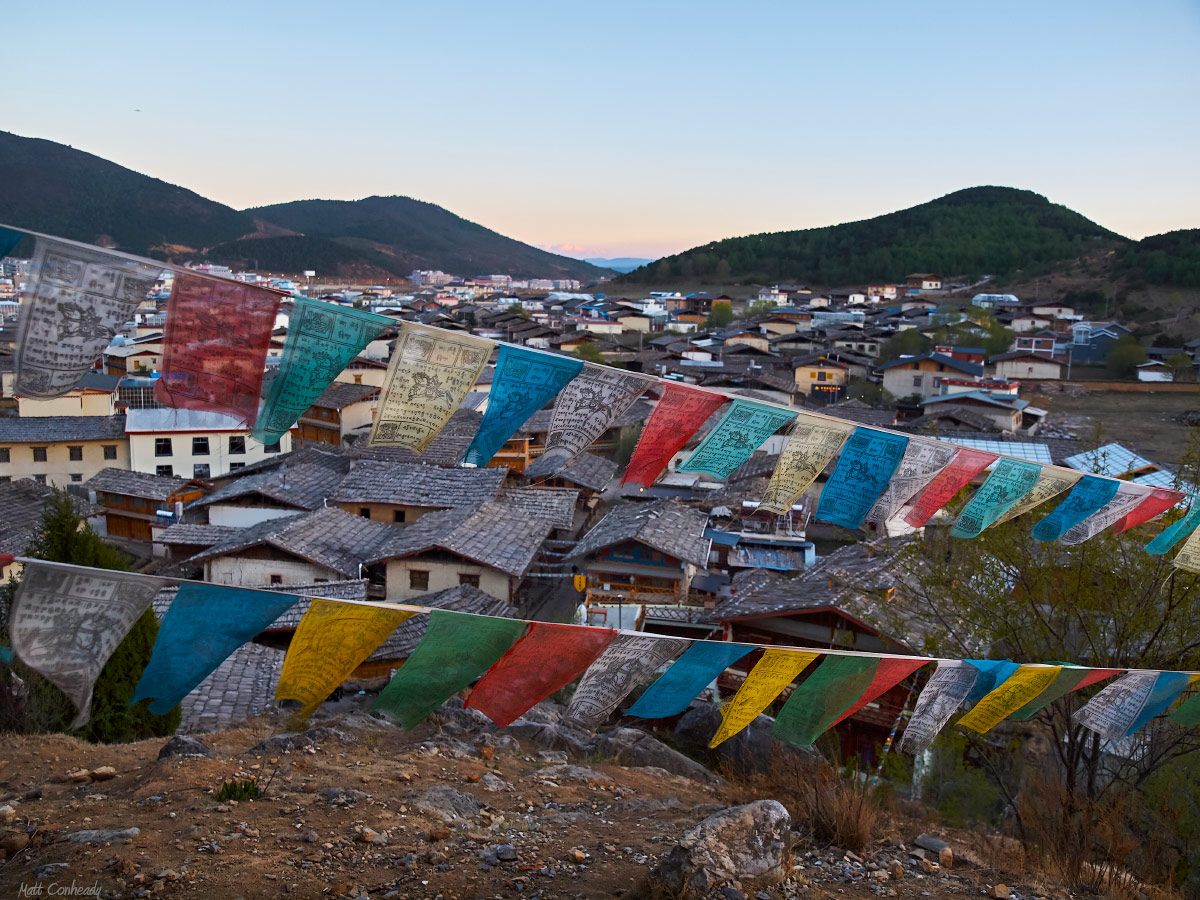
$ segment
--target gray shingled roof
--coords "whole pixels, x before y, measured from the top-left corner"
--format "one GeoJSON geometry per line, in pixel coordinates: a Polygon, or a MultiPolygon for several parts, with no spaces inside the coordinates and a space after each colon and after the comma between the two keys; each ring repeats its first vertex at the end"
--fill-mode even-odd
{"type": "MultiPolygon", "coordinates": [[[[0,482],[0,553],[15,556],[23,555],[34,535],[40,529],[43,513],[47,504],[55,495],[54,489],[30,479],[20,479],[9,482],[0,482]]],[[[71,499],[77,512],[84,518],[102,513],[103,509],[72,495],[71,499]]]]}
{"type": "Polygon", "coordinates": [[[568,558],[578,558],[627,540],[636,540],[658,550],[701,567],[707,566],[711,541],[703,536],[709,515],[671,499],[648,503],[631,503],[615,507],[586,534],[568,558]]]}
{"type": "Polygon", "coordinates": [[[473,505],[495,498],[508,471],[507,467],[465,468],[447,468],[415,463],[389,462],[365,459],[356,463],[334,492],[333,499],[342,502],[371,502],[442,508],[473,505]]]}
{"type": "Polygon", "coordinates": [[[233,539],[242,533],[245,529],[229,526],[220,526],[205,524],[176,524],[164,530],[157,539],[158,544],[209,547],[233,539]]]}
{"type": "MultiPolygon", "coordinates": [[[[460,585],[455,587],[405,600],[407,604],[451,610],[458,612],[510,618],[515,618],[515,609],[508,603],[471,585],[460,585]]],[[[429,621],[429,615],[416,615],[403,622],[382,645],[368,657],[368,661],[407,659],[424,637],[429,621]]]]}
{"type": "Polygon", "coordinates": [[[608,486],[620,467],[616,462],[585,451],[555,475],[555,477],[594,491],[603,492],[608,486]]]}
{"type": "MultiPolygon", "coordinates": [[[[350,579],[352,580],[298,584],[245,586],[249,589],[282,593],[291,593],[300,596],[301,600],[272,623],[267,630],[281,630],[294,629],[311,604],[311,597],[323,597],[334,599],[366,600],[366,579],[350,579]]],[[[157,617],[161,620],[177,594],[179,585],[170,585],[159,591],[151,603],[157,617]]]]}
{"type": "Polygon", "coordinates": [[[109,467],[101,470],[83,485],[84,489],[164,501],[180,490],[189,480],[181,478],[161,476],[109,467]]]}
{"type": "Polygon", "coordinates": [[[392,525],[380,523],[333,508],[324,508],[306,515],[281,517],[240,530],[239,534],[190,558],[188,562],[195,563],[260,545],[267,545],[348,576],[355,577],[360,574],[360,565],[376,555],[379,548],[393,536],[396,530],[392,525]]]}
{"type": "Polygon", "coordinates": [[[190,504],[189,509],[227,501],[255,493],[300,510],[314,510],[324,507],[324,500],[332,495],[344,476],[342,467],[310,463],[299,463],[239,477],[210,494],[190,504]]]}
{"type": "Polygon", "coordinates": [[[575,511],[580,491],[561,488],[538,488],[529,487],[503,490],[498,498],[502,503],[523,509],[548,521],[556,528],[569,529],[573,528],[575,511]]]}
{"type": "Polygon", "coordinates": [[[354,403],[371,399],[380,392],[378,387],[369,385],[340,382],[332,382],[318,398],[313,402],[311,406],[340,410],[354,403]]]}
{"type": "Polygon", "coordinates": [[[385,525],[392,535],[366,562],[373,563],[410,555],[432,549],[443,549],[518,577],[524,574],[542,543],[554,527],[553,523],[520,507],[498,502],[486,502],[476,507],[458,507],[425,514],[413,524],[399,529],[385,525]]]}
{"type": "Polygon", "coordinates": [[[0,417],[0,445],[11,443],[59,443],[82,440],[125,439],[126,415],[110,416],[0,417]]]}

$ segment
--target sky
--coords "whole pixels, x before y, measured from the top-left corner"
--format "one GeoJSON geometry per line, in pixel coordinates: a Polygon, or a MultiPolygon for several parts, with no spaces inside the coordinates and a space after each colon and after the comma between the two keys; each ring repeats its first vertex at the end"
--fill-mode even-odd
{"type": "Polygon", "coordinates": [[[1130,238],[1200,225],[1200,0],[945,2],[621,2],[310,2],[107,3],[46,1],[9,7],[0,20],[8,82],[0,129],[71,145],[239,208],[310,198],[348,199],[395,193],[426,200],[516,239],[576,256],[661,256],[725,237],[834,224],[905,208],[965,187],[989,183],[1035,190],[1130,238]]]}

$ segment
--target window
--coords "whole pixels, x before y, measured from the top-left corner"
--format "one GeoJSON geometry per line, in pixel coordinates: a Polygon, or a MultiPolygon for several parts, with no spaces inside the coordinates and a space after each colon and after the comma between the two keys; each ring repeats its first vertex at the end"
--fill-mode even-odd
{"type": "Polygon", "coordinates": [[[280,443],[278,440],[271,444],[264,445],[264,452],[268,454],[276,454],[281,452],[280,443]]]}
{"type": "Polygon", "coordinates": [[[245,446],[245,436],[229,436],[229,454],[244,455],[246,451],[245,446]]]}
{"type": "Polygon", "coordinates": [[[271,574],[270,577],[270,584],[274,585],[278,585],[283,583],[282,575],[276,574],[271,574]]]}
{"type": "Polygon", "coordinates": [[[365,518],[369,519],[371,517],[371,513],[370,508],[364,507],[360,507],[358,512],[359,516],[365,518]]]}
{"type": "Polygon", "coordinates": [[[207,437],[194,437],[192,440],[192,455],[210,455],[209,439],[207,437]]]}
{"type": "Polygon", "coordinates": [[[10,449],[6,447],[4,448],[0,448],[0,463],[6,463],[10,462],[10,449]]]}
{"type": "Polygon", "coordinates": [[[358,385],[362,385],[362,374],[354,374],[353,376],[354,380],[354,384],[358,385]]]}
{"type": "Polygon", "coordinates": [[[913,387],[921,387],[923,383],[923,376],[919,375],[913,375],[913,387]]]}
{"type": "Polygon", "coordinates": [[[210,476],[210,464],[193,464],[193,479],[208,479],[210,476]]]}
{"type": "Polygon", "coordinates": [[[35,474],[31,477],[36,481],[41,484],[45,485],[48,477],[44,474],[35,474]]]}
{"type": "Polygon", "coordinates": [[[117,459],[117,445],[103,445],[103,458],[106,460],[113,460],[117,459]]]}
{"type": "Polygon", "coordinates": [[[822,382],[827,380],[827,372],[822,371],[818,373],[818,381],[822,381],[822,382]]]}
{"type": "Polygon", "coordinates": [[[33,460],[36,462],[47,462],[47,447],[43,446],[39,447],[32,447],[33,460]]]}
{"type": "Polygon", "coordinates": [[[155,438],[155,457],[168,457],[173,455],[173,450],[172,439],[168,438],[155,438]]]}
{"type": "Polygon", "coordinates": [[[325,578],[313,578],[313,583],[327,583],[329,579],[325,578]]]}
{"type": "Polygon", "coordinates": [[[174,474],[172,465],[160,465],[156,467],[156,475],[162,477],[173,477],[174,474]]]}
{"type": "Polygon", "coordinates": [[[816,372],[811,370],[810,369],[809,374],[810,379],[815,379],[816,377],[816,372]]]}
{"type": "Polygon", "coordinates": [[[70,481],[75,483],[82,482],[82,475],[77,473],[70,474],[70,481]]]}
{"type": "Polygon", "coordinates": [[[397,524],[403,524],[406,520],[406,514],[404,510],[393,510],[393,522],[397,524]]]}
{"type": "Polygon", "coordinates": [[[73,446],[69,445],[68,448],[70,461],[83,461],[83,446],[73,446]]]}
{"type": "Polygon", "coordinates": [[[229,470],[232,471],[244,468],[245,464],[240,462],[234,462],[230,463],[229,470]]]}
{"type": "Polygon", "coordinates": [[[0,476],[0,483],[4,483],[11,482],[12,479],[11,476],[0,476]]]}
{"type": "Polygon", "coordinates": [[[409,570],[409,586],[411,590],[428,591],[429,585],[429,572],[426,570],[409,570]]]}
{"type": "Polygon", "coordinates": [[[478,588],[480,584],[480,575],[477,573],[459,573],[458,578],[459,585],[467,585],[478,588]]]}

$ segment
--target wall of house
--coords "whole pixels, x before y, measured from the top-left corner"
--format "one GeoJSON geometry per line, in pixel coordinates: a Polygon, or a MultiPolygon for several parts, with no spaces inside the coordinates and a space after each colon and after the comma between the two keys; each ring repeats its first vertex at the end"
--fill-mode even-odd
{"type": "Polygon", "coordinates": [[[0,441],[0,451],[7,449],[9,462],[0,461],[0,477],[12,480],[42,476],[39,480],[56,487],[86,481],[105,467],[130,469],[130,454],[128,441],[122,437],[98,441],[82,441],[66,440],[50,443],[8,443],[0,441]],[[33,447],[46,447],[46,462],[34,461],[33,447]],[[70,447],[81,447],[82,460],[70,460],[70,447]],[[105,459],[105,446],[113,448],[113,458],[105,459]]]}
{"type": "Polygon", "coordinates": [[[410,524],[426,513],[434,511],[434,508],[395,504],[363,502],[339,502],[339,507],[344,511],[354,515],[361,515],[363,510],[367,510],[372,521],[388,524],[410,524]],[[398,523],[395,518],[396,511],[402,513],[404,517],[398,523]]]}
{"type": "Polygon", "coordinates": [[[964,381],[966,376],[959,372],[937,372],[939,364],[928,360],[924,360],[913,366],[919,366],[919,370],[910,365],[888,369],[883,373],[882,384],[887,391],[899,398],[907,397],[915,394],[927,398],[938,395],[942,378],[953,378],[964,381]]]}
{"type": "Polygon", "coordinates": [[[1060,380],[1062,367],[1059,363],[1046,362],[1029,359],[998,360],[995,364],[996,376],[1020,379],[1025,378],[1033,378],[1045,380],[1060,380]]]}
{"type": "Polygon", "coordinates": [[[299,560],[267,559],[256,559],[228,555],[205,561],[205,580],[214,583],[235,586],[258,586],[272,583],[272,575],[280,576],[283,584],[303,584],[323,580],[327,581],[342,580],[345,576],[324,567],[299,560]]]}
{"type": "Polygon", "coordinates": [[[343,436],[353,430],[371,425],[378,405],[378,399],[350,404],[341,410],[341,432],[343,436]]]}
{"type": "Polygon", "coordinates": [[[116,392],[71,392],[64,396],[47,400],[40,400],[18,397],[17,402],[20,417],[79,416],[111,416],[116,414],[116,392]]]}
{"type": "Polygon", "coordinates": [[[386,374],[386,370],[377,368],[351,369],[347,368],[341,371],[335,378],[336,382],[352,384],[361,384],[382,387],[386,374]]]}
{"type": "MultiPolygon", "coordinates": [[[[194,465],[206,463],[209,467],[208,479],[226,475],[235,466],[245,466],[278,455],[266,451],[262,444],[250,436],[248,431],[188,431],[129,434],[129,466],[134,471],[156,474],[159,466],[170,466],[175,477],[194,478],[194,465]],[[157,438],[169,438],[172,442],[170,455],[156,456],[157,438]],[[192,454],[193,438],[208,438],[208,454],[192,454]],[[229,453],[230,437],[244,437],[245,454],[229,453]]],[[[282,435],[278,452],[285,453],[291,451],[292,437],[290,432],[282,435]]]]}
{"type": "Polygon", "coordinates": [[[212,504],[207,507],[209,524],[222,526],[237,527],[248,527],[264,521],[295,515],[303,511],[275,508],[253,507],[222,504],[212,504]]]}
{"type": "Polygon", "coordinates": [[[459,586],[459,574],[479,575],[479,589],[506,602],[511,602],[509,576],[503,572],[466,561],[454,562],[442,559],[430,560],[417,556],[390,560],[386,564],[386,600],[395,602],[409,600],[423,594],[459,586]],[[428,589],[410,589],[410,570],[428,571],[428,589]]]}
{"type": "Polygon", "coordinates": [[[811,395],[814,385],[832,385],[841,386],[847,384],[847,370],[815,366],[798,366],[795,370],[795,378],[798,391],[806,395],[811,395]]]}

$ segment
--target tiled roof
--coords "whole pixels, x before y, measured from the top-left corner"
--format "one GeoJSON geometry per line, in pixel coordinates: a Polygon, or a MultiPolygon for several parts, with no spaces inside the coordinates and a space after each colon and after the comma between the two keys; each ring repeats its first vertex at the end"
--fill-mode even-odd
{"type": "MultiPolygon", "coordinates": [[[[301,598],[298,602],[269,625],[266,630],[285,630],[294,629],[309,608],[313,597],[322,597],[330,599],[367,600],[366,580],[352,579],[352,580],[298,584],[247,586],[254,590],[296,594],[301,598]]],[[[161,621],[178,591],[178,585],[171,585],[159,591],[152,604],[155,613],[161,621]]]]}
{"type": "Polygon", "coordinates": [[[85,489],[163,501],[167,500],[189,482],[182,478],[160,476],[109,467],[103,469],[83,484],[85,489]]]}
{"type": "Polygon", "coordinates": [[[942,420],[949,419],[962,423],[977,429],[981,432],[996,432],[1001,431],[992,419],[980,412],[967,407],[950,404],[946,404],[931,409],[922,416],[903,422],[903,430],[917,431],[921,430],[936,429],[942,420]]]}
{"type": "Polygon", "coordinates": [[[193,410],[180,408],[164,407],[166,408],[132,409],[127,411],[126,433],[161,433],[226,431],[243,432],[247,431],[246,426],[233,416],[208,410],[193,410]]]}
{"type": "Polygon", "coordinates": [[[356,463],[332,495],[335,500],[343,502],[371,502],[442,508],[473,505],[495,498],[508,472],[507,467],[449,468],[413,463],[401,463],[364,459],[356,463]]]}
{"type": "Polygon", "coordinates": [[[1160,469],[1159,465],[1141,456],[1118,443],[1111,443],[1068,457],[1062,461],[1065,465],[1078,471],[1116,477],[1121,477],[1131,472],[1147,468],[1160,469]]]}
{"type": "Polygon", "coordinates": [[[345,449],[322,443],[307,443],[303,446],[286,453],[269,455],[257,462],[248,464],[239,470],[232,470],[224,475],[211,478],[215,482],[225,482],[234,481],[267,471],[275,470],[285,466],[294,466],[302,463],[324,466],[338,470],[342,476],[349,471],[351,464],[351,458],[345,449]]]}
{"type": "Polygon", "coordinates": [[[749,459],[731,473],[727,480],[730,484],[749,478],[769,476],[774,472],[779,460],[779,454],[770,454],[763,451],[755,451],[749,459]]]}
{"type": "Polygon", "coordinates": [[[970,375],[982,375],[985,368],[981,365],[970,363],[948,356],[934,352],[916,356],[904,357],[876,366],[876,371],[885,371],[889,369],[928,360],[970,375]]]}
{"type": "Polygon", "coordinates": [[[376,555],[379,548],[396,533],[394,526],[347,513],[335,508],[324,508],[306,515],[281,517],[240,530],[239,534],[192,557],[188,562],[195,563],[260,545],[267,545],[353,578],[360,574],[360,565],[376,555]]]}
{"type": "Polygon", "coordinates": [[[126,432],[126,415],[108,416],[0,417],[0,444],[15,443],[60,442],[113,439],[124,439],[126,432]]]}
{"type": "Polygon", "coordinates": [[[185,546],[210,547],[232,539],[243,532],[243,528],[202,524],[176,524],[164,530],[157,539],[158,543],[170,545],[177,544],[185,546]]]}
{"type": "MultiPolygon", "coordinates": [[[[469,585],[460,585],[445,590],[420,596],[406,600],[408,604],[496,617],[515,618],[515,610],[509,603],[469,585]]],[[[429,615],[416,615],[405,621],[368,657],[368,661],[405,659],[409,656],[424,637],[429,621],[429,615]]]]}
{"type": "Polygon", "coordinates": [[[878,409],[856,399],[852,399],[839,403],[829,405],[823,408],[822,412],[834,417],[864,425],[886,427],[891,427],[895,422],[896,415],[895,410],[878,409]]]}
{"type": "Polygon", "coordinates": [[[344,471],[341,467],[315,464],[300,463],[295,465],[280,466],[272,470],[239,477],[205,497],[192,503],[188,508],[195,508],[223,502],[252,494],[258,494],[296,509],[311,510],[322,508],[326,498],[332,496],[343,477],[344,471]]]}
{"type": "Polygon", "coordinates": [[[594,491],[601,492],[605,490],[620,467],[615,462],[585,451],[559,472],[555,477],[594,491]]]}
{"type": "Polygon", "coordinates": [[[312,406],[339,410],[354,403],[374,398],[380,392],[378,387],[369,385],[340,382],[333,382],[325,390],[313,403],[312,406]]]}
{"type": "Polygon", "coordinates": [[[533,558],[554,526],[550,521],[519,507],[499,502],[486,502],[476,507],[458,507],[425,514],[413,524],[398,529],[393,526],[384,526],[391,534],[370,556],[367,563],[375,563],[432,549],[443,549],[518,577],[527,570],[533,558]]]}
{"type": "Polygon", "coordinates": [[[633,539],[670,555],[702,567],[707,567],[710,542],[704,535],[708,520],[707,514],[670,499],[648,503],[631,503],[615,507],[586,534],[568,558],[578,558],[627,540],[633,539]]]}
{"type": "Polygon", "coordinates": [[[556,528],[569,529],[573,527],[575,510],[580,491],[561,488],[528,488],[504,489],[497,498],[504,504],[523,509],[548,521],[556,528]]]}
{"type": "MultiPolygon", "coordinates": [[[[20,479],[9,482],[0,482],[0,553],[17,556],[25,553],[35,533],[40,529],[43,513],[47,504],[55,495],[54,489],[30,479],[20,479]]],[[[101,513],[103,509],[71,495],[72,502],[77,512],[84,518],[101,513]]]]}

